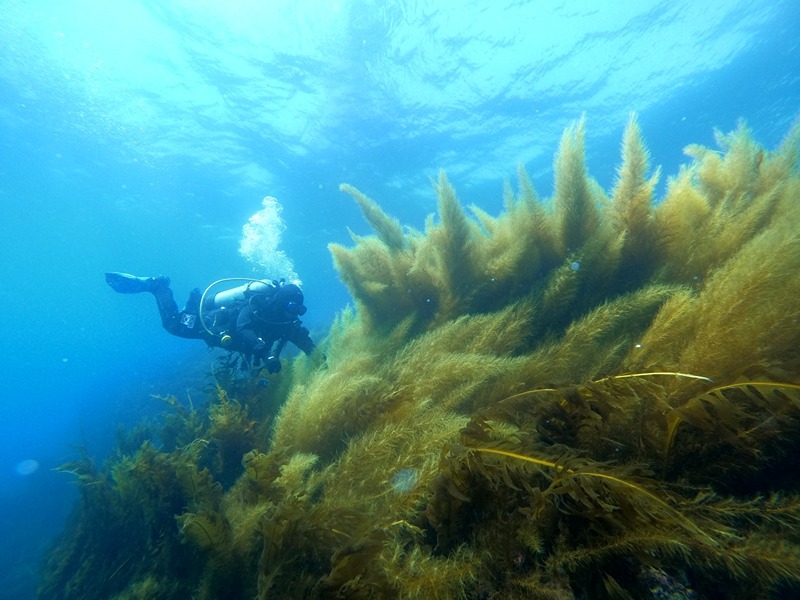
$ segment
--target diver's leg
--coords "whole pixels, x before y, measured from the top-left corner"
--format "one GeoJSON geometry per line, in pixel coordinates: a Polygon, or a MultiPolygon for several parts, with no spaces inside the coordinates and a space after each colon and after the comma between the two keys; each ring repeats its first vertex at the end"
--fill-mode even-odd
{"type": "Polygon", "coordinates": [[[194,288],[190,293],[188,298],[183,309],[184,313],[192,314],[196,315],[199,314],[200,302],[202,297],[202,293],[198,288],[194,288]]]}
{"type": "Polygon", "coordinates": [[[152,293],[155,297],[162,322],[165,329],[171,333],[175,333],[176,328],[180,326],[179,312],[169,285],[170,281],[168,277],[161,276],[153,277],[139,277],[125,273],[113,272],[106,272],[105,276],[107,284],[116,292],[126,294],[148,292],[152,293]]]}
{"type": "Polygon", "coordinates": [[[183,311],[179,311],[172,292],[169,286],[170,282],[169,278],[164,276],[148,277],[137,277],[129,274],[112,272],[105,274],[107,283],[116,291],[120,293],[132,293],[151,292],[155,298],[164,330],[174,335],[186,338],[205,338],[205,333],[201,329],[197,315],[201,294],[198,289],[193,290],[183,311]]]}
{"type": "Polygon", "coordinates": [[[170,287],[166,287],[153,292],[159,309],[163,327],[170,333],[179,337],[196,339],[201,338],[205,339],[206,335],[200,323],[198,312],[201,294],[199,289],[193,289],[183,310],[179,311],[170,287]]]}
{"type": "Polygon", "coordinates": [[[168,287],[163,287],[153,292],[156,301],[163,327],[169,332],[175,335],[180,335],[179,331],[181,327],[179,310],[174,298],[172,290],[168,287]]]}

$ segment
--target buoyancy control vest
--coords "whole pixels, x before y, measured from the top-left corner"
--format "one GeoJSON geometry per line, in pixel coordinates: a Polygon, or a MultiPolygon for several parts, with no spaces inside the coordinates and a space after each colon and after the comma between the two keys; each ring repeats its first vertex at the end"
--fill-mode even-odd
{"type": "Polygon", "coordinates": [[[231,331],[235,325],[237,316],[243,305],[256,296],[271,298],[275,295],[280,283],[246,278],[226,278],[214,282],[207,287],[203,293],[200,304],[200,322],[207,333],[218,340],[219,345],[226,347],[230,345],[232,341],[231,331]],[[211,290],[219,284],[230,281],[246,281],[242,285],[210,295],[211,290]]]}

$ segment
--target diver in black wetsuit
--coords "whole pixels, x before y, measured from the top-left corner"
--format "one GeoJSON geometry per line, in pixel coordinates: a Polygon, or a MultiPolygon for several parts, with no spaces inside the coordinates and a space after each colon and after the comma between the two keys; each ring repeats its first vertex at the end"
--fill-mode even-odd
{"type": "Polygon", "coordinates": [[[281,370],[279,355],[289,341],[309,356],[315,346],[299,317],[305,314],[304,297],[298,285],[249,279],[247,284],[209,296],[196,288],[191,292],[183,311],[178,309],[167,277],[138,277],[124,273],[110,272],[105,274],[106,282],[118,293],[152,293],[156,300],[163,326],[168,332],[179,337],[204,340],[209,346],[222,348],[242,355],[247,363],[258,367],[262,361],[270,374],[281,370]]]}

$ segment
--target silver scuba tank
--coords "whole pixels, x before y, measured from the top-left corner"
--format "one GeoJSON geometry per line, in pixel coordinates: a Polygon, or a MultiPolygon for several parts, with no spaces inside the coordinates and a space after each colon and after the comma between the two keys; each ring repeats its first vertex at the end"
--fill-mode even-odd
{"type": "Polygon", "coordinates": [[[206,300],[204,306],[206,310],[218,309],[226,307],[239,300],[242,300],[255,294],[263,294],[270,293],[274,288],[272,283],[265,281],[252,281],[243,285],[220,292],[214,295],[210,300],[206,300]]]}

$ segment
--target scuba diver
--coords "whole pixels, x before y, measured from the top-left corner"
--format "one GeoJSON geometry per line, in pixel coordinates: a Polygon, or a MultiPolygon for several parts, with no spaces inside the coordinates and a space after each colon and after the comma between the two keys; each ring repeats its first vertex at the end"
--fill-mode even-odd
{"type": "Polygon", "coordinates": [[[223,279],[213,283],[202,294],[198,288],[192,290],[184,308],[180,312],[173,296],[168,276],[138,277],[126,273],[108,272],[105,276],[106,282],[116,292],[126,294],[148,292],[154,294],[164,329],[178,337],[204,340],[211,347],[219,347],[232,352],[239,352],[243,358],[242,367],[258,367],[262,362],[269,373],[276,373],[281,370],[280,353],[289,341],[309,356],[316,347],[299,318],[306,313],[303,294],[298,286],[280,281],[267,281],[251,279],[223,279]],[[246,284],[214,294],[208,293],[215,285],[229,281],[246,281],[246,284]]]}

